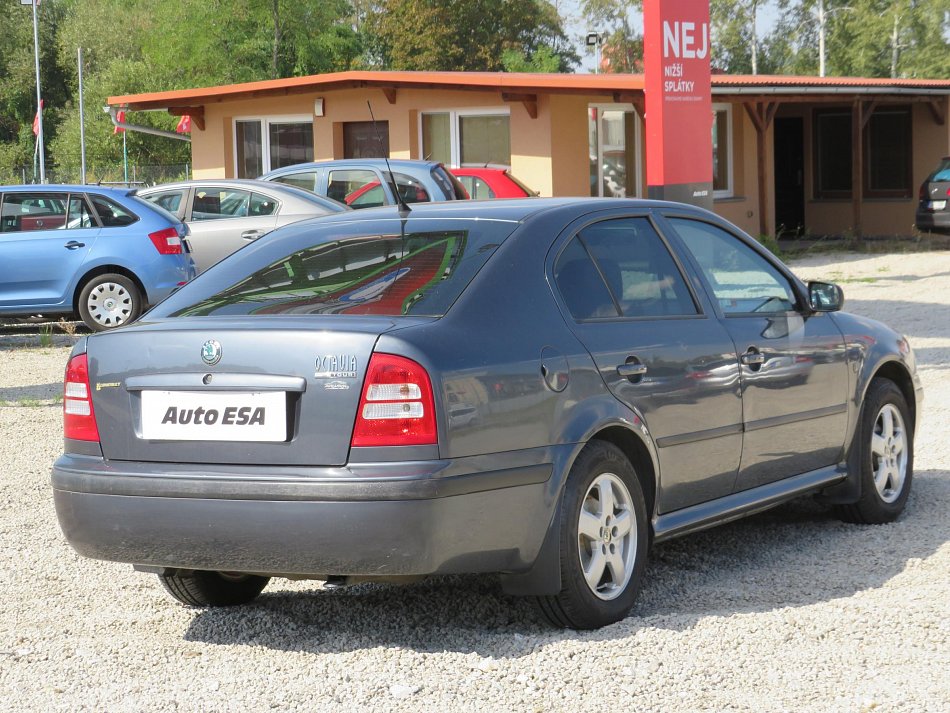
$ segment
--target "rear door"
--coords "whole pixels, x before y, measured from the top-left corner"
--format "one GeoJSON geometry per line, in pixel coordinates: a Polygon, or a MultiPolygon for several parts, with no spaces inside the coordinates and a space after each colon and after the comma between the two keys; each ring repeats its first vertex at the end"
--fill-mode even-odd
{"type": "Polygon", "coordinates": [[[591,354],[604,381],[614,395],[642,417],[656,445],[661,469],[658,498],[659,512],[666,512],[730,494],[736,477],[741,449],[741,403],[738,392],[738,365],[732,342],[724,327],[689,284],[683,270],[647,216],[618,216],[572,227],[553,260],[553,277],[569,325],[591,354]]]}
{"type": "Polygon", "coordinates": [[[0,210],[0,257],[4,276],[0,283],[0,308],[38,308],[70,307],[72,302],[71,287],[100,232],[100,228],[83,194],[71,194],[64,192],[38,191],[34,192],[9,192],[3,195],[0,210]]]}
{"type": "Polygon", "coordinates": [[[719,313],[734,342],[741,366],[744,435],[741,466],[735,490],[744,490],[839,462],[842,457],[848,416],[847,405],[849,379],[844,338],[829,314],[812,314],[804,308],[791,280],[778,265],[734,234],[715,224],[683,217],[669,217],[669,221],[704,276],[719,313]]]}
{"type": "Polygon", "coordinates": [[[276,228],[276,202],[263,200],[260,195],[244,189],[210,186],[198,186],[194,191],[187,220],[190,231],[189,241],[197,270],[202,272],[243,246],[276,228]]]}

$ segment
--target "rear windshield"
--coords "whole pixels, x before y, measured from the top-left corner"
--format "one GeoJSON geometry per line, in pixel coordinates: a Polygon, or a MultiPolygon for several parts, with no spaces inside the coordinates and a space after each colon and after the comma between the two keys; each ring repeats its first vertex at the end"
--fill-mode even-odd
{"type": "Polygon", "coordinates": [[[263,252],[243,250],[206,273],[207,277],[180,291],[156,310],[156,316],[193,316],[318,314],[443,316],[497,248],[516,226],[508,221],[450,221],[425,221],[426,230],[361,235],[311,244],[275,258],[261,260],[263,252]],[[220,276],[237,271],[244,277],[237,280],[222,280],[220,276]],[[222,287],[210,291],[203,287],[213,283],[222,287]],[[191,301],[181,304],[191,294],[191,301]]]}
{"type": "Polygon", "coordinates": [[[931,181],[950,181],[950,158],[943,158],[935,171],[931,175],[928,180],[931,181]]]}

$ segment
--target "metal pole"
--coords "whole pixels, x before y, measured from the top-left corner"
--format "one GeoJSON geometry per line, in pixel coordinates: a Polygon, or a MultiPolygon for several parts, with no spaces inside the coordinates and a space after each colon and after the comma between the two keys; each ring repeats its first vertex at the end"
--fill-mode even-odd
{"type": "Polygon", "coordinates": [[[124,131],[122,132],[123,140],[123,154],[124,176],[124,181],[127,187],[129,182],[128,171],[128,156],[126,138],[126,132],[124,131]]]}
{"type": "Polygon", "coordinates": [[[33,31],[34,35],[35,61],[37,108],[38,130],[37,137],[39,157],[40,177],[40,182],[46,184],[44,140],[42,99],[41,94],[40,71],[40,60],[38,32],[37,0],[32,0],[33,31]]]}
{"type": "Polygon", "coordinates": [[[84,128],[83,89],[83,71],[82,48],[78,47],[78,76],[80,135],[81,151],[81,176],[80,183],[85,186],[86,180],[86,152],[84,128]]]}

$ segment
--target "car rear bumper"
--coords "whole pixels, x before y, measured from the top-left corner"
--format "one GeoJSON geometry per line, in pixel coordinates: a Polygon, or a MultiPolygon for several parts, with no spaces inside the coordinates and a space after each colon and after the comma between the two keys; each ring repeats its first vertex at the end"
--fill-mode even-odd
{"type": "Polygon", "coordinates": [[[927,211],[923,211],[918,209],[915,218],[915,224],[918,229],[922,231],[943,232],[950,232],[950,211],[939,211],[935,212],[927,211]]]}
{"type": "Polygon", "coordinates": [[[148,566],[250,572],[275,575],[400,575],[527,570],[537,557],[553,512],[554,499],[549,490],[551,462],[505,469],[444,475],[457,470],[450,461],[374,464],[345,468],[250,472],[247,468],[198,473],[172,464],[111,463],[100,458],[66,455],[57,460],[52,472],[54,500],[60,524],[68,542],[83,556],[148,566]]]}

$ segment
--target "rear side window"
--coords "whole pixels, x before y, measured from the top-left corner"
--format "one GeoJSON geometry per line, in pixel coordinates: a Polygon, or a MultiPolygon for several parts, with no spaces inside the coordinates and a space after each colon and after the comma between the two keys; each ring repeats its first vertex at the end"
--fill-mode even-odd
{"type": "Polygon", "coordinates": [[[271,179],[273,181],[305,189],[311,191],[315,191],[317,172],[307,171],[309,172],[300,172],[285,174],[271,179]]]}
{"type": "Polygon", "coordinates": [[[161,305],[170,316],[314,314],[443,316],[498,247],[514,229],[515,224],[489,221],[469,222],[452,221],[447,228],[400,234],[398,226],[390,233],[330,239],[285,254],[271,241],[258,253],[252,253],[256,266],[245,252],[222,263],[191,288],[183,290],[161,305]],[[245,277],[236,282],[228,278],[235,273],[227,269],[228,264],[243,259],[247,262],[237,272],[245,277]]]}
{"type": "Polygon", "coordinates": [[[328,177],[327,196],[333,199],[355,207],[374,207],[384,205],[385,201],[384,193],[380,188],[381,183],[380,178],[374,171],[363,169],[330,170],[328,177]],[[372,199],[365,198],[372,192],[372,199]],[[357,201],[361,201],[358,206],[357,201]]]}
{"type": "Polygon", "coordinates": [[[690,316],[698,313],[687,284],[666,246],[647,218],[627,218],[603,221],[587,227],[578,233],[558,259],[555,270],[555,281],[573,317],[578,320],[610,317],[651,317],[690,316]]]}
{"type": "Polygon", "coordinates": [[[483,179],[475,176],[462,176],[458,179],[466,189],[472,199],[490,199],[495,198],[495,193],[483,179]]]}
{"type": "Polygon", "coordinates": [[[138,217],[111,199],[103,196],[95,195],[89,195],[90,199],[103,227],[120,227],[129,225],[137,221],[138,217]]]}
{"type": "Polygon", "coordinates": [[[172,214],[177,214],[181,205],[185,192],[184,190],[173,190],[145,195],[140,195],[140,197],[159,206],[172,214]]]}
{"type": "Polygon", "coordinates": [[[469,197],[465,188],[456,177],[447,171],[443,166],[439,165],[432,169],[431,174],[434,180],[444,193],[444,199],[449,200],[453,199],[460,200],[467,200],[469,197]]]}
{"type": "Polygon", "coordinates": [[[249,191],[223,188],[209,188],[196,189],[192,207],[192,220],[197,221],[239,217],[247,217],[251,195],[249,191]]]}

